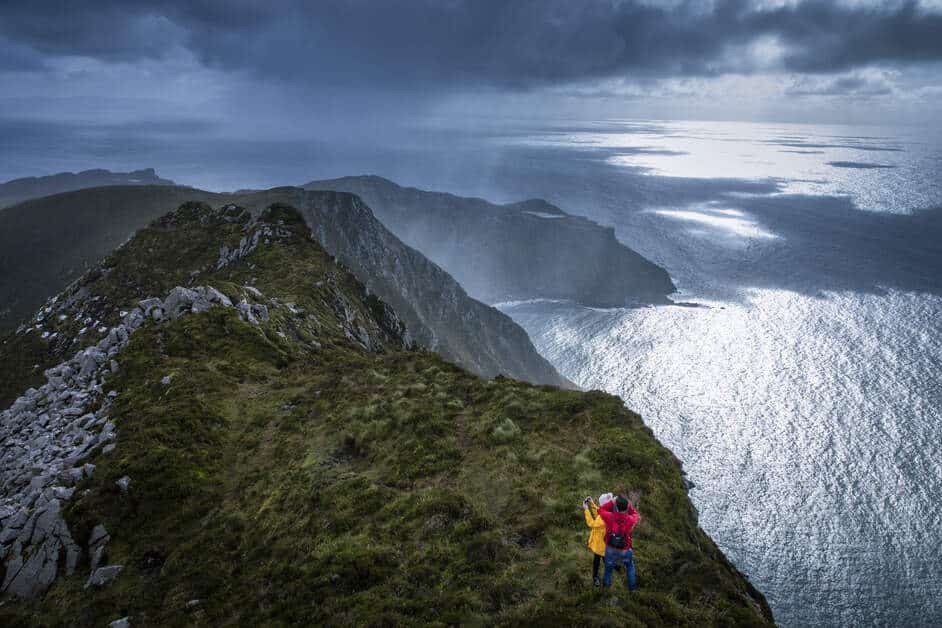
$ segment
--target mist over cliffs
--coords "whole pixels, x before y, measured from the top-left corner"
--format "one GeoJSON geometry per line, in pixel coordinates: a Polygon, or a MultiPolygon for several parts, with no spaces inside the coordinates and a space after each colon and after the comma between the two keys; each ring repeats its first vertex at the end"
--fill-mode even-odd
{"type": "Polygon", "coordinates": [[[568,299],[587,306],[606,307],[670,303],[668,297],[676,288],[665,270],[619,242],[613,228],[602,226],[586,218],[571,215],[543,200],[537,199],[497,206],[482,199],[403,187],[377,176],[357,176],[309,182],[303,186],[307,189],[325,189],[351,192],[363,199],[388,228],[449,272],[473,297],[488,303],[539,298],[568,299]]]}
{"type": "Polygon", "coordinates": [[[368,176],[310,182],[306,192],[293,188],[223,194],[176,186],[149,169],[127,173],[93,171],[9,182],[4,188],[20,197],[37,195],[47,190],[103,182],[109,185],[28,200],[0,211],[0,268],[0,330],[8,328],[35,309],[48,295],[64,287],[146,223],[187,200],[221,203],[235,201],[258,209],[279,198],[300,206],[322,244],[355,272],[368,287],[397,308],[420,344],[483,376],[504,374],[534,382],[570,386],[535,350],[524,331],[507,316],[480,303],[537,298],[568,299],[584,305],[607,307],[668,302],[675,289],[666,271],[617,241],[613,230],[537,199],[497,206],[479,199],[401,187],[383,178],[368,176]],[[340,197],[313,194],[317,188],[354,194],[338,204],[340,197]],[[150,180],[160,185],[140,185],[150,180]]]}

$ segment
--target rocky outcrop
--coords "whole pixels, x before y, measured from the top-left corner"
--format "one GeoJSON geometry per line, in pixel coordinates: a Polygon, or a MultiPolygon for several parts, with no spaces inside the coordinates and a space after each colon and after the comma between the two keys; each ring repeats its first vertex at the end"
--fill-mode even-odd
{"type": "MultiPolygon", "coordinates": [[[[84,461],[98,450],[108,454],[114,447],[115,426],[107,417],[115,391],[105,392],[109,378],[121,368],[116,359],[133,334],[146,320],[169,321],[187,314],[198,314],[214,306],[237,308],[243,320],[254,323],[268,318],[267,305],[242,301],[235,306],[228,297],[212,287],[177,287],[164,298],[146,298],[124,316],[124,322],[110,329],[100,341],[75,353],[72,358],[44,372],[46,384],[30,389],[0,415],[0,560],[3,564],[0,591],[28,598],[44,592],[62,569],[71,576],[84,550],[75,542],[61,513],[62,505],[72,497],[77,484],[93,472],[95,466],[84,461]]],[[[100,566],[109,536],[103,525],[94,528],[86,546],[91,559],[91,573],[87,586],[103,586],[118,576],[121,566],[100,566]]],[[[132,478],[123,477],[116,483],[123,494],[129,491],[132,478]]],[[[75,301],[55,299],[62,311],[75,301]]],[[[32,328],[22,326],[20,334],[30,333],[32,328]]]]}
{"type": "Polygon", "coordinates": [[[538,298],[567,299],[589,306],[606,307],[669,302],[668,296],[676,290],[666,271],[619,242],[613,228],[602,226],[586,218],[570,215],[548,202],[536,199],[499,206],[480,199],[401,187],[388,180],[372,175],[311,182],[304,189],[345,191],[359,195],[384,224],[407,244],[414,247],[453,276],[471,296],[487,303],[538,298]]]}
{"type": "Polygon", "coordinates": [[[158,177],[153,167],[129,172],[113,172],[101,169],[88,170],[76,173],[66,172],[53,175],[37,177],[29,177],[11,180],[5,183],[0,183],[0,208],[30,199],[86,188],[105,186],[134,185],[174,185],[173,181],[158,177]]]}
{"type": "MultiPolygon", "coordinates": [[[[240,240],[239,244],[231,249],[224,245],[220,248],[220,255],[215,267],[218,270],[247,256],[259,246],[259,242],[270,243],[273,238],[283,238],[289,235],[288,230],[282,226],[260,225],[240,240]]],[[[228,212],[234,212],[237,208],[233,206],[228,206],[222,210],[228,212]]]]}

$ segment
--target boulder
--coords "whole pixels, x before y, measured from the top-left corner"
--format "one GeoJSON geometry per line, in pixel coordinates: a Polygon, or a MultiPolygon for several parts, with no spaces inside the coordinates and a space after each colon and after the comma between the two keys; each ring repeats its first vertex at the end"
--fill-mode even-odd
{"type": "Polygon", "coordinates": [[[107,566],[97,568],[91,575],[86,583],[85,587],[86,589],[93,586],[103,586],[115,580],[123,568],[121,565],[109,565],[107,566]]]}
{"type": "Polygon", "coordinates": [[[98,524],[93,529],[88,542],[88,546],[90,557],[90,568],[92,573],[94,573],[104,557],[105,546],[111,538],[103,524],[98,524]]]}
{"type": "Polygon", "coordinates": [[[184,287],[178,286],[172,289],[164,301],[162,307],[165,313],[170,319],[174,319],[185,313],[191,312],[193,303],[199,296],[196,291],[184,287]]]}

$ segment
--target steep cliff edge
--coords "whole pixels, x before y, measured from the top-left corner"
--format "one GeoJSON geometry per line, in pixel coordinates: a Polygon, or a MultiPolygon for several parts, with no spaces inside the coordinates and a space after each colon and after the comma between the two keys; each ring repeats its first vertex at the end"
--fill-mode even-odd
{"type": "Polygon", "coordinates": [[[669,303],[668,296],[676,290],[667,272],[618,241],[612,228],[604,227],[586,218],[570,215],[543,200],[536,199],[504,205],[495,205],[483,200],[403,187],[375,175],[307,182],[304,188],[345,191],[357,194],[370,206],[382,222],[406,243],[416,248],[451,274],[473,297],[488,303],[536,298],[569,299],[588,306],[613,307],[628,305],[669,303]]]}
{"type": "Polygon", "coordinates": [[[269,191],[235,197],[243,205],[259,207],[275,202],[284,202],[300,208],[315,236],[325,249],[334,253],[370,290],[396,309],[419,344],[482,376],[491,377],[501,374],[536,383],[573,387],[536,350],[525,331],[503,313],[469,297],[461,285],[446,272],[400,240],[375,218],[370,208],[356,196],[348,193],[303,191],[297,188],[277,188],[269,191]]]}
{"type": "Polygon", "coordinates": [[[147,227],[0,342],[0,364],[15,354],[47,367],[43,385],[25,392],[3,415],[0,425],[18,435],[0,461],[0,538],[4,599],[0,611],[2,625],[103,625],[124,617],[134,626],[200,625],[521,624],[564,625],[771,625],[767,603],[698,527],[678,462],[617,397],[534,385],[505,379],[482,380],[428,353],[414,351],[396,314],[333,260],[310,234],[302,212],[280,203],[258,212],[190,203],[147,227]],[[591,586],[580,501],[584,493],[638,488],[643,519],[634,533],[640,590],[603,592],[591,586]]]}
{"type": "Polygon", "coordinates": [[[50,295],[59,291],[141,227],[186,200],[199,200],[218,204],[235,202],[260,210],[278,200],[290,201],[300,206],[326,249],[343,261],[370,288],[401,311],[418,343],[483,376],[501,374],[537,383],[571,386],[534,348],[526,333],[507,316],[470,298],[450,275],[390,234],[363,203],[349,195],[318,196],[293,187],[247,194],[219,194],[171,186],[94,188],[25,202],[0,212],[0,306],[0,332],[34,311],[50,295]]]}

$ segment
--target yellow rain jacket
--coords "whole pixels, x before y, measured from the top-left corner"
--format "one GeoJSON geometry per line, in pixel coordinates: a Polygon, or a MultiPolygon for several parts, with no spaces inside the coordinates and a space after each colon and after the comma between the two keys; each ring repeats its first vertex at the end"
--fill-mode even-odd
{"type": "Polygon", "coordinates": [[[603,519],[598,515],[597,506],[593,503],[590,508],[584,510],[586,523],[591,530],[587,546],[597,555],[604,556],[606,547],[604,539],[606,528],[603,519]]]}

